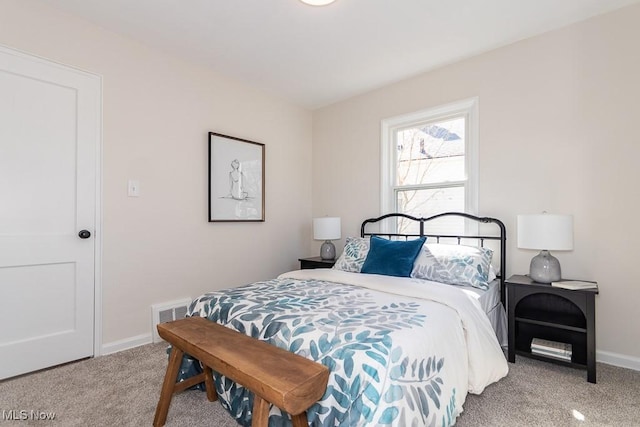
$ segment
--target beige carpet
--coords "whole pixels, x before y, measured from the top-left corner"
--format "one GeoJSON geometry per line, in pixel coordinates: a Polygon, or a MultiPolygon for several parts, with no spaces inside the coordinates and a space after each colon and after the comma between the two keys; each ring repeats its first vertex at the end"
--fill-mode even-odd
{"type": "MultiPolygon", "coordinates": [[[[138,426],[151,425],[167,361],[164,344],[148,345],[111,355],[70,364],[9,380],[0,383],[0,426],[138,426]],[[8,411],[22,411],[55,412],[54,421],[6,421],[8,411]]],[[[586,383],[586,372],[519,357],[516,364],[510,364],[510,373],[508,377],[488,387],[481,396],[468,395],[463,414],[457,420],[457,426],[640,426],[640,372],[598,364],[598,385],[586,383]],[[580,421],[573,416],[574,409],[584,416],[584,421],[580,421]]],[[[228,427],[237,425],[222,408],[218,402],[210,403],[203,392],[187,391],[174,397],[166,426],[205,426],[228,427]]]]}

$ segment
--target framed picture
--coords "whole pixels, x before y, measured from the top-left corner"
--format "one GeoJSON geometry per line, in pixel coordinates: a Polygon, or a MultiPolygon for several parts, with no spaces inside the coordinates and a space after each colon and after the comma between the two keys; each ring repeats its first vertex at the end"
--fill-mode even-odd
{"type": "Polygon", "coordinates": [[[209,132],[209,222],[233,222],[237,221],[256,222],[261,222],[265,220],[264,210],[265,202],[264,188],[265,174],[265,148],[264,144],[216,133],[209,132]]]}

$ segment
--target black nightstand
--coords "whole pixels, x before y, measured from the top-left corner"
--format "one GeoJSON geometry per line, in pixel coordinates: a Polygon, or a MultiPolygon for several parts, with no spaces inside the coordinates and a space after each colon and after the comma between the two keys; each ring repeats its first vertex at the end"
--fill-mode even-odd
{"type": "Polygon", "coordinates": [[[300,264],[300,268],[303,269],[329,268],[333,267],[336,261],[335,259],[329,260],[325,260],[320,257],[312,257],[308,258],[299,258],[300,264]]]}
{"type": "Polygon", "coordinates": [[[508,361],[515,364],[515,354],[587,370],[587,381],[596,384],[595,303],[595,295],[598,294],[598,289],[569,290],[535,282],[527,276],[515,275],[505,281],[507,296],[508,328],[508,361]],[[571,362],[531,353],[531,340],[536,338],[572,344],[571,362]]]}

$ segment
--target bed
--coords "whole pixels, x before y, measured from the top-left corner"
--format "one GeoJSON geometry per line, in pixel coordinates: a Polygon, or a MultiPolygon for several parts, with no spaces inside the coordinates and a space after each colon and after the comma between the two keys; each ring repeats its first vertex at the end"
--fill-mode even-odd
{"type": "MultiPolygon", "coordinates": [[[[427,218],[416,218],[402,214],[390,214],[362,222],[360,237],[349,238],[333,269],[298,270],[282,274],[276,279],[204,294],[192,302],[187,316],[201,316],[323,364],[331,370],[327,389],[322,399],[306,411],[309,423],[314,426],[432,425],[447,426],[455,424],[468,392],[481,393],[485,387],[505,376],[508,368],[501,346],[506,331],[504,318],[505,226],[500,220],[450,212],[427,218]],[[479,225],[478,230],[490,225],[497,230],[492,233],[453,235],[428,232],[430,221],[461,219],[479,225]],[[403,232],[379,232],[379,224],[403,222],[403,232]]],[[[215,384],[221,403],[241,425],[250,425],[253,400],[251,393],[224,377],[214,374],[215,384]]],[[[289,426],[289,416],[273,406],[270,413],[269,426],[289,426]]]]}

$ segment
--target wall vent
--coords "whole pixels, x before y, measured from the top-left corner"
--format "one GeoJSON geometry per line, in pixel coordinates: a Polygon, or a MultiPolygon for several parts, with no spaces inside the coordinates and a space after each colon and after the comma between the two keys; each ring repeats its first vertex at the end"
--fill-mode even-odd
{"type": "Polygon", "coordinates": [[[184,318],[187,313],[189,305],[193,301],[189,298],[184,298],[186,299],[152,305],[152,330],[153,342],[157,343],[162,341],[162,338],[158,335],[157,326],[159,323],[163,323],[184,318]]]}

